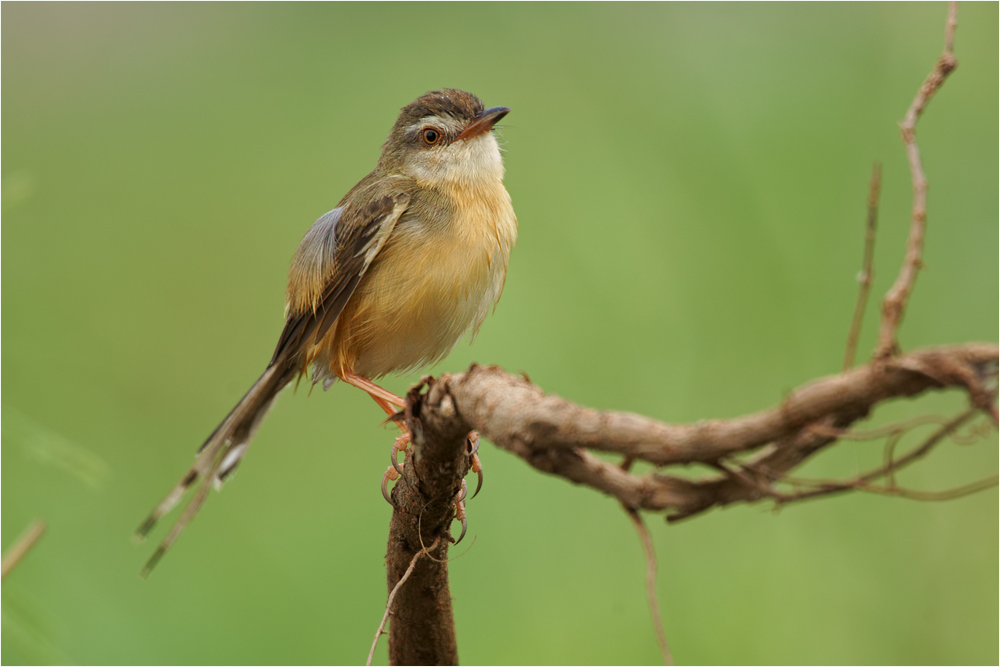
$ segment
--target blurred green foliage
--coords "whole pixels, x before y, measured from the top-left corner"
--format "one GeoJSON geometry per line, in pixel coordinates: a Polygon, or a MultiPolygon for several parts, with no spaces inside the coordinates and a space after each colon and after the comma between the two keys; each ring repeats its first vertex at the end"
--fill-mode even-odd
{"type": "MultiPolygon", "coordinates": [[[[137,576],[153,545],[133,546],[130,533],[184,469],[196,447],[264,367],[280,330],[286,265],[305,230],[371,168],[399,108],[430,88],[456,86],[513,109],[503,128],[510,191],[522,226],[503,299],[472,347],[462,345],[433,372],[462,370],[473,360],[526,371],[539,386],[589,406],[630,410],[673,421],[732,416],[772,405],[797,384],[838,370],[855,297],[869,169],[876,158],[885,162],[874,297],[861,341],[862,358],[875,340],[876,300],[896,276],[908,224],[910,180],[896,125],[943,47],[944,4],[112,4],[4,3],[2,11],[3,177],[3,544],[6,548],[34,516],[47,520],[49,532],[4,585],[3,662],[150,663],[351,663],[363,660],[385,604],[383,557],[389,512],[377,489],[393,435],[368,397],[350,387],[285,395],[265,423],[240,473],[206,508],[148,582],[137,576]]],[[[996,663],[998,659],[998,502],[993,491],[938,504],[856,494],[772,511],[765,505],[729,509],[671,527],[649,516],[660,562],[659,590],[672,651],[680,663],[996,663]]],[[[460,650],[466,663],[655,663],[659,658],[644,598],[642,551],[631,525],[612,500],[539,474],[486,444],[486,487],[469,507],[474,545],[451,568],[460,650]]],[[[994,2],[962,4],[955,48],[961,65],[931,105],[917,132],[931,186],[926,261],[901,333],[903,347],[998,338],[998,7],[994,2]]],[[[973,447],[949,445],[900,479],[919,489],[944,488],[997,471],[996,435],[973,447]]],[[[879,443],[846,443],[809,466],[814,475],[847,475],[880,461],[879,443]]],[[[871,422],[960,409],[965,399],[955,393],[888,405],[871,422]]],[[[386,386],[402,392],[414,378],[395,378],[386,386]]]]}

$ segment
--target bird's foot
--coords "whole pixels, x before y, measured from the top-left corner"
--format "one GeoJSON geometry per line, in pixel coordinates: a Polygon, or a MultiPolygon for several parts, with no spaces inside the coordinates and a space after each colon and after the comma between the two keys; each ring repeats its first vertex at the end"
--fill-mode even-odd
{"type": "Polygon", "coordinates": [[[397,459],[399,452],[408,452],[408,448],[411,441],[411,434],[404,428],[403,433],[395,439],[391,451],[390,459],[395,472],[401,475],[402,471],[401,465],[397,459]]]}
{"type": "Polygon", "coordinates": [[[382,495],[389,504],[394,506],[388,487],[389,482],[398,480],[402,474],[402,468],[404,464],[398,464],[398,467],[394,466],[390,466],[383,475],[381,486],[382,495]]]}
{"type": "Polygon", "coordinates": [[[475,498],[478,494],[482,487],[483,481],[483,468],[480,460],[477,454],[480,442],[480,438],[477,431],[471,431],[467,437],[467,446],[469,450],[469,455],[472,459],[471,470],[476,473],[478,478],[477,487],[471,498],[475,498]]]}
{"type": "Polygon", "coordinates": [[[458,545],[464,537],[467,531],[468,522],[465,507],[465,501],[468,490],[467,483],[463,480],[459,491],[456,497],[456,513],[455,518],[461,522],[462,529],[459,538],[453,543],[458,545]]]}

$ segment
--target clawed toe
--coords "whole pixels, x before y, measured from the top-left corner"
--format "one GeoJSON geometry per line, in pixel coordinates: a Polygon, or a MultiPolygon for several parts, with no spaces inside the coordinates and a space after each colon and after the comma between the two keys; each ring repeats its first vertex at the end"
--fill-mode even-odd
{"type": "Polygon", "coordinates": [[[472,461],[471,470],[477,473],[477,486],[475,491],[472,496],[473,499],[477,496],[482,487],[484,478],[482,465],[477,454],[472,454],[472,461]]]}
{"type": "Polygon", "coordinates": [[[382,479],[381,486],[382,495],[390,505],[394,505],[391,495],[388,489],[388,481],[396,481],[401,476],[402,472],[401,468],[403,464],[399,464],[399,466],[390,466],[384,474],[382,479]]]}
{"type": "Polygon", "coordinates": [[[402,451],[406,452],[411,441],[411,436],[409,432],[405,430],[402,434],[395,439],[390,456],[392,466],[398,474],[402,475],[402,469],[401,464],[397,461],[398,452],[402,451]]]}
{"type": "MultiPolygon", "coordinates": [[[[407,452],[411,441],[411,434],[404,427],[404,432],[394,440],[390,457],[392,465],[384,473],[381,484],[382,495],[390,505],[394,505],[388,485],[390,481],[396,481],[401,477],[405,463],[399,463],[398,458],[398,452],[407,452]]],[[[483,482],[483,468],[477,453],[479,447],[480,439],[477,432],[471,431],[467,439],[468,453],[472,460],[470,470],[477,474],[477,485],[472,497],[476,496],[482,488],[483,482]]],[[[465,503],[468,498],[468,486],[464,479],[455,499],[455,518],[461,522],[462,529],[458,539],[453,543],[457,544],[463,540],[468,528],[468,518],[466,512],[465,503]]]]}
{"type": "Polygon", "coordinates": [[[471,498],[476,498],[483,485],[483,468],[480,460],[477,454],[480,442],[480,438],[477,431],[471,431],[467,438],[467,443],[469,447],[469,454],[472,459],[471,470],[476,473],[478,477],[476,489],[471,498]]]}
{"type": "Polygon", "coordinates": [[[457,545],[460,543],[466,534],[468,525],[467,516],[465,510],[465,498],[467,494],[467,486],[463,479],[463,481],[456,500],[456,519],[460,520],[462,528],[459,538],[453,543],[457,545]]]}

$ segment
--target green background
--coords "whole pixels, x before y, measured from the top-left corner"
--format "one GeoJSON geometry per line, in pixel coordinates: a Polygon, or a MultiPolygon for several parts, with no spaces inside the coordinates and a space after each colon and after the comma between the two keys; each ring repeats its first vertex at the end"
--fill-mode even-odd
{"type": "MultiPolygon", "coordinates": [[[[472,347],[462,344],[432,372],[460,371],[473,361],[526,371],[540,387],[592,407],[636,411],[668,422],[731,417],[772,405],[805,380],[838,371],[855,298],[869,170],[875,158],[885,161],[874,295],[861,341],[861,359],[872,349],[878,300],[897,273],[909,221],[910,179],[896,125],[942,49],[945,4],[747,5],[575,4],[4,4],[2,11],[3,547],[9,546],[34,516],[49,522],[46,536],[3,586],[3,662],[144,663],[362,663],[386,603],[383,558],[390,509],[377,491],[393,435],[375,404],[352,387],[284,395],[265,423],[237,477],[205,509],[147,582],[137,575],[155,544],[132,545],[130,533],[190,462],[193,451],[264,367],[280,329],[287,264],[305,230],[371,168],[399,108],[433,87],[460,87],[512,110],[502,128],[510,190],[521,226],[503,298],[472,347]]],[[[721,510],[672,527],[649,515],[660,562],[659,592],[672,651],[681,663],[996,663],[998,659],[998,501],[995,489],[943,504],[852,494],[772,511],[767,504],[721,510]]],[[[460,655],[465,663],[656,663],[659,658],[644,597],[642,552],[631,525],[613,500],[538,472],[485,443],[486,487],[470,505],[470,533],[451,569],[460,655]]],[[[931,190],[925,263],[900,336],[904,348],[998,338],[998,6],[961,5],[955,51],[961,63],[918,128],[931,190]]],[[[971,448],[949,443],[900,479],[916,489],[941,489],[996,473],[998,440],[992,435],[971,448]]],[[[846,476],[879,462],[881,443],[842,443],[802,473],[846,476]]],[[[869,423],[961,409],[965,399],[956,393],[887,405],[869,423]]],[[[387,379],[388,388],[404,392],[412,377],[387,379]]]]}

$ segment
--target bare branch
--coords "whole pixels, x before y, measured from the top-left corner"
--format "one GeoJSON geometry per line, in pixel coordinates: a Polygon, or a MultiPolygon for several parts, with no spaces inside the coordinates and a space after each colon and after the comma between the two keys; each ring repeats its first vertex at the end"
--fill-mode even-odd
{"type": "Polygon", "coordinates": [[[876,234],[878,207],[881,183],[881,163],[876,161],[873,166],[869,187],[862,271],[858,274],[859,290],[848,338],[843,365],[843,370],[849,370],[854,364],[857,344],[874,276],[874,245],[876,234]]]}
{"type": "Polygon", "coordinates": [[[949,4],[949,12],[946,24],[945,45],[945,53],[953,53],[954,33],[957,27],[957,0],[952,0],[949,4]]]}
{"type": "MultiPolygon", "coordinates": [[[[977,409],[991,393],[983,386],[984,377],[995,372],[997,345],[968,344],[957,346],[920,349],[883,362],[876,362],[810,383],[792,392],[781,404],[758,413],[735,419],[671,425],[630,413],[595,411],[543,392],[520,377],[510,375],[496,367],[472,366],[466,373],[440,376],[422,404],[422,418],[456,419],[456,432],[473,427],[500,447],[514,453],[539,470],[600,490],[633,509],[672,510],[671,521],[688,517],[716,506],[778,497],[772,485],[812,455],[835,442],[844,430],[880,403],[892,398],[913,396],[934,388],[957,387],[968,391],[977,409]],[[656,473],[635,476],[585,450],[589,449],[618,453],[658,465],[702,463],[724,471],[722,477],[694,480],[656,473]],[[733,469],[723,463],[727,456],[760,449],[756,455],[733,469]]],[[[895,462],[896,468],[910,459],[906,457],[895,462]]],[[[945,429],[948,435],[958,427],[945,429]]]]}
{"type": "Polygon", "coordinates": [[[451,540],[449,529],[456,513],[455,504],[464,477],[471,467],[466,444],[469,427],[449,417],[455,412],[447,388],[427,376],[407,394],[405,418],[413,439],[413,449],[403,468],[403,474],[392,491],[393,509],[386,557],[388,590],[394,590],[420,551],[433,551],[425,544],[438,544],[436,553],[420,560],[414,567],[409,585],[399,589],[392,617],[388,646],[390,664],[457,664],[458,658],[452,603],[448,582],[447,548],[451,540]],[[439,408],[437,412],[427,414],[422,405],[432,399],[439,408]],[[428,387],[426,396],[421,393],[424,387],[428,387]]]}
{"type": "Polygon", "coordinates": [[[951,420],[936,431],[920,445],[899,459],[892,459],[890,450],[887,456],[887,461],[883,466],[846,481],[832,481],[794,480],[798,484],[806,484],[817,487],[813,490],[792,494],[781,494],[776,497],[783,504],[794,501],[807,499],[854,490],[870,491],[903,496],[904,492],[896,487],[893,476],[896,471],[914,462],[927,454],[961,426],[977,414],[976,408],[970,408],[951,420]],[[874,480],[887,476],[889,479],[887,487],[878,487],[871,484],[874,480]]]}
{"type": "Polygon", "coordinates": [[[984,479],[954,488],[941,491],[918,491],[899,488],[887,489],[881,491],[875,488],[862,488],[863,491],[877,492],[883,492],[889,495],[893,495],[915,500],[936,502],[956,499],[979,492],[998,485],[1000,481],[1000,476],[994,474],[984,479]]]}
{"type": "Polygon", "coordinates": [[[876,358],[885,359],[898,353],[897,332],[905,311],[906,305],[921,265],[922,250],[926,228],[926,212],[927,182],[916,140],[916,127],[918,120],[933,96],[958,63],[953,53],[953,36],[956,25],[957,2],[951,2],[946,30],[945,49],[934,68],[920,88],[901,124],[901,133],[910,166],[913,192],[910,233],[907,242],[905,258],[895,282],[882,301],[882,316],[876,358]]]}
{"type": "MultiPolygon", "coordinates": [[[[651,536],[639,512],[634,508],[622,505],[624,510],[636,529],[643,547],[646,563],[646,595],[654,630],[664,663],[669,666],[675,664],[670,652],[663,623],[656,589],[657,565],[655,550],[651,536]]],[[[625,457],[619,466],[623,471],[628,472],[635,461],[630,457],[625,457]]]]}
{"type": "MultiPolygon", "coordinates": [[[[543,460],[531,460],[541,455],[549,457],[581,448],[619,453],[660,466],[698,462],[711,463],[731,454],[747,451],[794,434],[832,414],[851,422],[867,415],[873,406],[887,399],[917,395],[929,389],[959,386],[977,394],[986,391],[982,387],[983,366],[997,360],[997,345],[972,343],[958,346],[922,348],[885,364],[871,364],[817,380],[791,392],[781,404],[760,412],[735,419],[702,421],[692,424],[669,425],[634,413],[597,411],[575,405],[555,395],[547,395],[520,377],[512,376],[496,367],[473,366],[464,374],[444,375],[437,381],[446,383],[462,418],[489,439],[541,468],[551,465],[543,460]]],[[[579,475],[605,477],[605,485],[616,485],[617,475],[584,458],[574,465],[580,468],[579,475]]]]}
{"type": "Polygon", "coordinates": [[[883,457],[887,480],[888,488],[896,489],[897,487],[895,476],[895,467],[894,463],[895,457],[895,450],[902,436],[902,432],[896,432],[887,437],[884,449],[883,457]]]}
{"type": "Polygon", "coordinates": [[[675,664],[669,649],[663,624],[656,592],[657,563],[652,539],[646,526],[637,510],[625,507],[625,511],[635,527],[643,545],[646,564],[646,590],[647,600],[658,644],[660,648],[664,664],[669,666],[675,664]]]}
{"type": "MultiPolygon", "coordinates": [[[[879,427],[866,430],[850,429],[829,429],[825,430],[827,434],[839,439],[863,441],[872,440],[905,432],[921,426],[930,425],[942,425],[949,420],[939,415],[918,415],[918,416],[898,422],[887,424],[879,427]]],[[[813,430],[824,431],[819,425],[814,425],[813,430]]],[[[957,438],[954,433],[952,439],[957,438]]]]}
{"type": "Polygon", "coordinates": [[[440,538],[436,538],[434,542],[429,546],[423,548],[414,555],[408,567],[403,575],[389,593],[385,611],[380,624],[377,630],[366,662],[366,666],[370,666],[379,639],[384,632],[385,626],[392,608],[395,597],[402,585],[408,580],[414,569],[419,559],[437,547],[440,538]]]}

